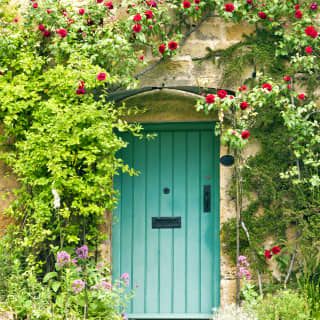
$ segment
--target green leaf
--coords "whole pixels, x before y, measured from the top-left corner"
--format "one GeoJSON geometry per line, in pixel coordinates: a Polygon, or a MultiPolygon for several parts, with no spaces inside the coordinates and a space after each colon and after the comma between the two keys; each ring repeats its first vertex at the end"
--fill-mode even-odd
{"type": "Polygon", "coordinates": [[[49,272],[51,273],[47,273],[43,279],[44,284],[45,283],[49,281],[51,279],[57,276],[58,275],[57,272],[49,272]]]}

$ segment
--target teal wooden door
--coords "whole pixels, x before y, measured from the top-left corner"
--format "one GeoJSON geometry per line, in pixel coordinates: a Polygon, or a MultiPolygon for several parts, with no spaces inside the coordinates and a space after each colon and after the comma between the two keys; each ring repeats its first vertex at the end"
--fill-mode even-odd
{"type": "Polygon", "coordinates": [[[130,274],[131,288],[137,291],[128,311],[130,319],[209,319],[213,307],[219,307],[220,275],[219,211],[219,141],[213,131],[214,123],[169,124],[145,125],[145,131],[158,133],[154,140],[140,140],[128,135],[123,135],[124,139],[129,142],[127,148],[122,151],[120,156],[132,167],[140,172],[139,176],[131,177],[127,174],[116,176],[114,182],[120,193],[118,206],[114,213],[114,224],[112,233],[113,253],[113,277],[118,279],[123,272],[130,274]],[[153,228],[152,217],[181,217],[181,228],[153,228]]]}

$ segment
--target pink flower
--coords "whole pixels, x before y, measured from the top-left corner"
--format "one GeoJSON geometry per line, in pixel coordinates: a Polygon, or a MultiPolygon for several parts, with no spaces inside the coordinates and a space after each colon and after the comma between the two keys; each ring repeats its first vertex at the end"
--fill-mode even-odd
{"type": "Polygon", "coordinates": [[[131,278],[130,277],[128,273],[127,273],[123,273],[120,278],[122,280],[131,278]]]}
{"type": "Polygon", "coordinates": [[[100,81],[104,81],[106,78],[106,73],[102,72],[100,72],[97,76],[97,80],[100,81]]]}
{"type": "Polygon", "coordinates": [[[313,11],[318,9],[318,5],[317,4],[313,2],[310,6],[310,9],[313,10],[313,11]]]}
{"type": "Polygon", "coordinates": [[[33,3],[33,8],[38,8],[38,3],[33,3]]]}
{"type": "Polygon", "coordinates": [[[80,280],[75,280],[72,285],[73,291],[77,293],[77,292],[81,292],[85,287],[85,283],[82,280],[78,279],[80,280]]]}
{"type": "Polygon", "coordinates": [[[82,15],[84,15],[85,11],[83,8],[80,8],[79,10],[79,14],[82,15]]]}
{"type": "Polygon", "coordinates": [[[52,10],[48,9],[46,10],[49,15],[51,12],[51,11],[52,10]]]}

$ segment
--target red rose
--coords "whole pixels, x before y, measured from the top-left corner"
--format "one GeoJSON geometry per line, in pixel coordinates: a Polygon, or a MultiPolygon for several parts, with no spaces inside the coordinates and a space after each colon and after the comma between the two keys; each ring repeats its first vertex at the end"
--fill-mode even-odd
{"type": "Polygon", "coordinates": [[[301,19],[303,15],[301,11],[299,10],[298,9],[295,13],[295,18],[300,19],[301,19]]]}
{"type": "Polygon", "coordinates": [[[224,90],[219,90],[217,94],[220,99],[224,99],[227,95],[227,92],[224,90]]]}
{"type": "Polygon", "coordinates": [[[45,30],[45,28],[43,24],[42,24],[38,26],[38,30],[43,31],[45,30]]]}
{"type": "Polygon", "coordinates": [[[247,88],[244,84],[244,86],[242,86],[242,90],[247,90],[247,88]]]}
{"type": "Polygon", "coordinates": [[[291,79],[291,77],[287,76],[285,78],[284,76],[284,81],[289,82],[291,79]]]}
{"type": "Polygon", "coordinates": [[[43,36],[45,37],[49,37],[51,34],[52,33],[48,30],[44,30],[46,31],[43,31],[43,36]]]}
{"type": "Polygon", "coordinates": [[[264,254],[267,259],[271,259],[272,258],[271,251],[269,250],[265,250],[264,254]]]}
{"type": "Polygon", "coordinates": [[[33,3],[33,8],[38,8],[38,3],[33,3]]]}
{"type": "Polygon", "coordinates": [[[168,44],[168,46],[170,50],[174,50],[177,49],[178,45],[175,41],[170,41],[168,44]]]}
{"type": "Polygon", "coordinates": [[[154,1],[146,1],[147,5],[149,5],[151,7],[157,8],[157,3],[154,1]]]}
{"type": "Polygon", "coordinates": [[[150,24],[149,29],[152,30],[153,28],[152,24],[151,26],[150,24]]]}
{"type": "Polygon", "coordinates": [[[85,90],[83,88],[79,88],[76,90],[76,94],[79,95],[84,95],[85,94],[85,90]]]}
{"type": "Polygon", "coordinates": [[[252,0],[247,0],[247,4],[252,4],[252,0]]]}
{"type": "Polygon", "coordinates": [[[141,31],[141,26],[138,22],[137,24],[135,24],[132,28],[133,31],[138,33],[139,32],[141,31]]]}
{"type": "Polygon", "coordinates": [[[14,18],[14,22],[18,22],[18,18],[14,18]]]}
{"type": "Polygon", "coordinates": [[[266,84],[263,84],[262,88],[264,89],[268,89],[266,90],[270,91],[272,90],[272,86],[270,84],[264,83],[266,84]]]}
{"type": "Polygon", "coordinates": [[[104,1],[102,0],[97,0],[97,3],[102,3],[104,1]]]}
{"type": "Polygon", "coordinates": [[[258,14],[259,18],[265,20],[267,17],[266,13],[262,12],[259,12],[258,14]]]}
{"type": "Polygon", "coordinates": [[[317,4],[313,2],[310,6],[310,10],[314,10],[313,11],[318,9],[318,5],[317,4]]]}
{"type": "Polygon", "coordinates": [[[102,72],[100,72],[97,76],[97,80],[100,81],[104,81],[106,78],[106,73],[102,72]]]}
{"type": "Polygon", "coordinates": [[[136,14],[133,18],[134,19],[132,20],[137,22],[142,20],[140,19],[142,19],[140,14],[136,14]]]}
{"type": "Polygon", "coordinates": [[[246,102],[241,102],[240,105],[241,110],[243,110],[247,109],[248,105],[248,103],[246,102]]]}
{"type": "Polygon", "coordinates": [[[234,5],[232,4],[225,4],[225,11],[228,12],[233,12],[234,10],[234,5]]]}
{"type": "Polygon", "coordinates": [[[109,7],[107,8],[111,10],[115,7],[113,7],[113,3],[110,1],[103,4],[107,7],[109,7]]]}
{"type": "Polygon", "coordinates": [[[140,56],[139,58],[140,60],[144,60],[144,56],[140,56]]]}
{"type": "Polygon", "coordinates": [[[50,14],[51,12],[51,10],[49,9],[47,9],[47,13],[50,14]]]}
{"type": "Polygon", "coordinates": [[[310,26],[306,28],[305,31],[306,35],[311,36],[309,37],[316,38],[318,36],[318,32],[315,30],[313,26],[310,26]]]}
{"type": "Polygon", "coordinates": [[[272,249],[272,253],[275,255],[278,255],[276,254],[280,253],[280,248],[278,246],[274,246],[272,249]]]}
{"type": "Polygon", "coordinates": [[[199,4],[200,2],[200,0],[194,0],[195,5],[196,4],[199,4]]]}
{"type": "Polygon", "coordinates": [[[240,92],[244,89],[242,87],[239,87],[238,91],[240,92]]]}
{"type": "Polygon", "coordinates": [[[185,0],[183,3],[183,6],[186,10],[186,8],[190,8],[191,4],[189,1],[185,0]]]}
{"type": "Polygon", "coordinates": [[[215,101],[215,96],[212,94],[210,94],[206,96],[206,102],[209,103],[214,103],[215,101]]]}
{"type": "Polygon", "coordinates": [[[298,97],[300,100],[304,100],[305,99],[305,95],[302,93],[303,94],[299,94],[298,97]]]}
{"type": "Polygon", "coordinates": [[[66,37],[67,35],[67,31],[64,29],[59,29],[58,32],[59,36],[62,38],[66,37]]]}
{"type": "Polygon", "coordinates": [[[242,132],[241,135],[242,139],[244,139],[244,140],[248,138],[249,138],[250,134],[248,130],[246,130],[242,132]]]}
{"type": "Polygon", "coordinates": [[[291,87],[290,83],[289,85],[288,83],[287,88],[290,89],[291,87]]]}
{"type": "Polygon", "coordinates": [[[153,17],[153,12],[149,10],[148,11],[144,11],[146,12],[144,13],[147,19],[152,19],[153,17]]]}
{"type": "Polygon", "coordinates": [[[300,5],[298,3],[296,6],[295,4],[295,8],[297,11],[300,7],[300,5]]]}
{"type": "Polygon", "coordinates": [[[161,44],[158,49],[161,54],[164,54],[166,47],[166,45],[165,44],[161,44]]]}
{"type": "Polygon", "coordinates": [[[308,53],[312,53],[313,49],[312,48],[308,46],[308,47],[305,48],[305,52],[308,53]]]}
{"type": "Polygon", "coordinates": [[[79,14],[82,15],[85,13],[85,10],[82,8],[79,9],[79,14]]]}

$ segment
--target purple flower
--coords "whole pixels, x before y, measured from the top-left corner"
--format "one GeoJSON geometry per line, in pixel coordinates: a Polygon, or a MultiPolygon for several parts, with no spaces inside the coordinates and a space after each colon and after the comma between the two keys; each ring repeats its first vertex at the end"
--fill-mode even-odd
{"type": "Polygon", "coordinates": [[[107,289],[112,290],[112,284],[108,282],[104,281],[101,281],[101,284],[104,289],[107,289]]]}
{"type": "Polygon", "coordinates": [[[120,278],[120,279],[124,280],[122,279],[129,279],[130,277],[128,273],[123,273],[120,278]]]}
{"type": "Polygon", "coordinates": [[[61,251],[57,256],[57,264],[61,267],[68,263],[70,263],[70,255],[65,251],[61,251]]]}
{"type": "Polygon", "coordinates": [[[81,266],[80,268],[79,266],[76,270],[77,272],[81,272],[82,270],[81,266]]]}
{"type": "Polygon", "coordinates": [[[77,254],[79,259],[87,259],[88,257],[88,247],[87,245],[83,245],[83,246],[76,249],[76,254],[77,254]]]}
{"type": "Polygon", "coordinates": [[[71,262],[72,263],[76,266],[78,261],[76,260],[78,259],[72,259],[71,262]]]}
{"type": "Polygon", "coordinates": [[[85,282],[81,281],[83,280],[77,279],[79,280],[75,280],[72,285],[73,290],[75,293],[80,292],[85,288],[85,282]]]}
{"type": "Polygon", "coordinates": [[[318,5],[314,2],[310,5],[310,9],[313,10],[317,10],[318,9],[318,5]]]}
{"type": "Polygon", "coordinates": [[[127,315],[126,313],[122,313],[121,316],[123,319],[124,320],[128,320],[127,315]]]}

